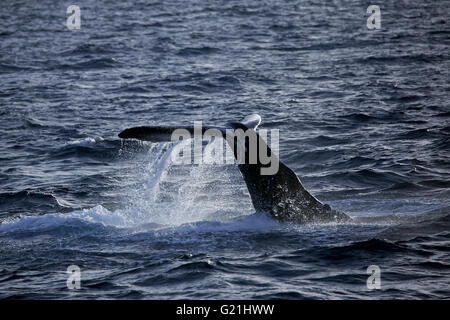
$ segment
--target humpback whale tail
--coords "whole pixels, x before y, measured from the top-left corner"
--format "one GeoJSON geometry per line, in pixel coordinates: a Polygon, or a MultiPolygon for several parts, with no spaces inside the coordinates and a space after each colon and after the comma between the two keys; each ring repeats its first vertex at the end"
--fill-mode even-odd
{"type": "MultiPolygon", "coordinates": [[[[178,129],[182,129],[186,130],[192,134],[194,134],[194,126],[140,126],[126,129],[119,133],[118,136],[123,139],[128,139],[132,138],[144,141],[159,142],[167,142],[171,141],[172,135],[173,132],[178,129]]],[[[253,114],[244,118],[242,121],[238,122],[231,123],[229,128],[234,127],[242,127],[246,129],[250,129],[254,130],[258,127],[261,122],[261,117],[257,114],[253,114]]],[[[226,128],[224,127],[202,126],[202,134],[207,133],[209,129],[214,129],[218,130],[224,134],[226,134],[226,128]]]]}
{"type": "MultiPolygon", "coordinates": [[[[227,127],[202,127],[202,134],[213,132],[209,129],[220,132],[232,149],[236,160],[240,159],[240,150],[243,154],[245,161],[238,161],[238,166],[246,184],[254,207],[257,211],[268,212],[276,219],[282,221],[288,221],[302,224],[309,223],[344,222],[351,219],[344,213],[333,209],[328,205],[322,203],[306,190],[295,173],[280,161],[267,145],[266,141],[255,131],[261,122],[261,116],[254,114],[246,117],[239,122],[229,123],[227,127]],[[252,156],[250,152],[256,150],[256,154],[260,155],[261,147],[270,156],[271,162],[276,162],[278,170],[272,174],[262,174],[269,165],[266,161],[261,161],[259,155],[255,161],[249,161],[252,156]],[[250,132],[256,139],[251,140],[247,135],[243,139],[239,139],[238,135],[230,136],[230,129],[243,132],[250,132]]],[[[125,139],[131,138],[154,142],[171,141],[172,133],[178,129],[184,129],[193,135],[196,129],[192,126],[142,126],[126,129],[119,133],[119,137],[125,139]]]]}

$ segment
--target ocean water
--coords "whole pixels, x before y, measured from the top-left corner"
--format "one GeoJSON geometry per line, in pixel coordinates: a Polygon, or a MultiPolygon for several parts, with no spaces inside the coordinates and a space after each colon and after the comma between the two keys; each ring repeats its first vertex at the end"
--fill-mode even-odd
{"type": "Polygon", "coordinates": [[[393,1],[381,4],[381,29],[369,30],[366,25],[368,1],[277,1],[217,0],[117,1],[10,1],[1,4],[0,22],[0,298],[21,299],[437,299],[450,298],[450,76],[450,44],[449,7],[447,1],[393,1]],[[318,198],[355,218],[353,223],[299,226],[275,221],[263,213],[254,212],[246,187],[235,164],[175,166],[170,157],[173,144],[121,141],[116,135],[125,128],[140,125],[189,125],[198,120],[219,126],[253,113],[262,115],[261,128],[280,130],[280,159],[297,173],[307,189],[318,198]],[[76,3],[81,9],[81,29],[69,30],[66,25],[67,7],[76,3]],[[81,269],[81,289],[67,289],[67,267],[76,264],[81,269]],[[380,288],[369,290],[367,268],[372,265],[380,267],[380,288]]]}

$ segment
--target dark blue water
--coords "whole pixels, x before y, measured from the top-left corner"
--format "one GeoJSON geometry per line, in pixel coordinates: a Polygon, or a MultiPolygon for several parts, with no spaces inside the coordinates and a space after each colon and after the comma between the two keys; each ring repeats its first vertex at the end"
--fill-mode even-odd
{"type": "Polygon", "coordinates": [[[174,1],[37,1],[11,1],[2,3],[0,25],[0,298],[123,298],[152,299],[205,298],[383,299],[392,298],[438,299],[450,297],[450,76],[450,46],[449,7],[447,1],[394,1],[381,5],[381,30],[369,30],[366,25],[368,1],[174,1]],[[299,175],[307,189],[320,199],[356,218],[353,224],[299,226],[277,222],[253,210],[246,187],[235,165],[174,166],[169,159],[171,145],[121,141],[116,135],[126,127],[150,124],[191,124],[195,119],[217,125],[241,119],[252,112],[263,116],[262,129],[280,128],[280,158],[299,175]],[[73,3],[81,7],[81,30],[69,31],[66,26],[66,8],[73,3]],[[66,268],[74,264],[81,268],[81,290],[68,290],[66,268]],[[368,265],[378,265],[381,270],[381,289],[369,290],[366,285],[368,265]]]}

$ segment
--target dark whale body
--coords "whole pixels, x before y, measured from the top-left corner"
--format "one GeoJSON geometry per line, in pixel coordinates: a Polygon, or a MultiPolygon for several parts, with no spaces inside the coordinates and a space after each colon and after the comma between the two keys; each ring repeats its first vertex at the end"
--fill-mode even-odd
{"type": "MultiPolygon", "coordinates": [[[[261,175],[261,169],[270,166],[262,164],[258,156],[256,163],[249,163],[249,140],[244,140],[245,146],[239,146],[238,139],[234,139],[234,145],[227,141],[232,148],[236,159],[238,158],[237,151],[238,147],[242,147],[245,152],[245,162],[237,164],[247,186],[253,205],[257,212],[269,212],[274,219],[301,224],[312,223],[346,222],[352,219],[348,215],[322,203],[308,192],[303,186],[296,174],[279,160],[270,150],[263,138],[255,131],[258,153],[260,148],[267,148],[267,152],[272,161],[278,161],[278,171],[272,175],[261,175]]],[[[183,128],[194,134],[194,127],[172,127],[147,126],[126,129],[119,134],[119,138],[132,138],[147,141],[159,142],[164,141],[171,141],[172,132],[176,129],[183,128]]],[[[229,123],[231,129],[255,130],[261,119],[257,114],[245,118],[242,122],[229,123]]],[[[226,128],[216,127],[202,127],[202,134],[209,129],[215,129],[221,132],[225,139],[226,128]]]]}

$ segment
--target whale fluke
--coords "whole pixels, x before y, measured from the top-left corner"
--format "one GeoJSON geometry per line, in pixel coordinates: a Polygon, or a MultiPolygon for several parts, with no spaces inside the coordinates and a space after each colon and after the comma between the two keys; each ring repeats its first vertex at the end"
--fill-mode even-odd
{"type": "MultiPolygon", "coordinates": [[[[266,152],[270,157],[271,161],[277,161],[278,172],[270,175],[262,175],[262,169],[270,165],[261,163],[259,156],[255,164],[248,161],[237,164],[246,184],[254,207],[258,212],[269,212],[276,220],[294,222],[299,224],[310,223],[344,222],[352,219],[344,213],[334,209],[318,200],[305,189],[297,175],[288,167],[282,163],[270,149],[264,140],[255,130],[261,122],[261,116],[254,114],[244,118],[242,121],[230,123],[227,127],[202,127],[202,134],[209,129],[215,129],[219,131],[233,150],[236,160],[238,158],[236,143],[244,143],[241,150],[245,150],[245,159],[250,159],[249,139],[226,139],[227,129],[234,129],[251,130],[255,133],[258,155],[260,148],[266,148],[266,152]],[[230,143],[234,140],[234,146],[230,143]]],[[[172,132],[177,129],[186,129],[193,135],[195,127],[187,126],[170,127],[154,126],[143,126],[126,129],[119,134],[119,138],[131,138],[154,142],[171,141],[172,132]]]]}
{"type": "Polygon", "coordinates": [[[247,116],[242,120],[239,122],[248,128],[251,129],[256,130],[256,129],[259,125],[260,124],[262,119],[261,118],[258,114],[254,114],[247,116]]]}

